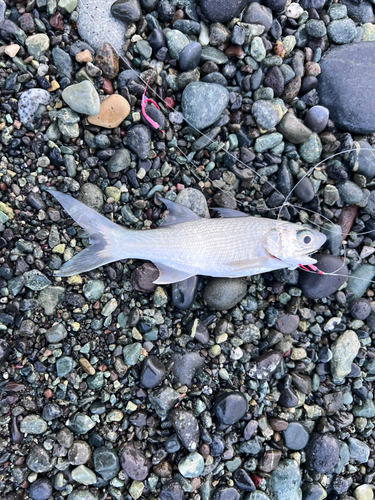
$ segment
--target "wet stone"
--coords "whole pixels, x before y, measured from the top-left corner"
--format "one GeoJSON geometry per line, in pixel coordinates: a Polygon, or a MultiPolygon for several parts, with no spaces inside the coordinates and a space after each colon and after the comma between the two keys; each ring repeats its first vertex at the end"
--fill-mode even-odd
{"type": "Polygon", "coordinates": [[[48,422],[54,420],[58,418],[62,415],[62,409],[55,403],[48,403],[43,407],[42,416],[44,420],[48,422]]]}
{"type": "Polygon", "coordinates": [[[140,382],[143,387],[148,388],[153,388],[160,384],[164,379],[166,375],[166,371],[163,363],[155,356],[150,355],[146,357],[143,363],[141,372],[140,377],[140,382]]]}
{"type": "Polygon", "coordinates": [[[210,21],[217,22],[227,22],[232,20],[233,18],[238,17],[246,5],[246,0],[235,0],[228,2],[225,0],[202,0],[201,4],[201,8],[203,13],[210,21]]]}
{"type": "Polygon", "coordinates": [[[119,458],[121,466],[131,479],[139,481],[144,481],[148,475],[151,464],[149,460],[145,458],[145,457],[142,451],[134,448],[130,445],[126,445],[120,449],[119,454],[119,458]]]}
{"type": "Polygon", "coordinates": [[[51,483],[48,479],[44,478],[39,478],[32,483],[28,491],[29,496],[33,500],[47,500],[51,497],[53,492],[53,488],[51,483]]]}
{"type": "Polygon", "coordinates": [[[37,415],[27,415],[21,422],[20,429],[22,433],[29,434],[43,434],[47,429],[47,423],[42,418],[37,415]]]}
{"type": "Polygon", "coordinates": [[[179,63],[181,71],[186,72],[195,69],[199,64],[201,56],[202,50],[201,44],[197,42],[193,42],[186,45],[179,55],[179,63]]]}
{"type": "Polygon", "coordinates": [[[362,464],[367,463],[370,453],[370,447],[364,442],[358,439],[352,437],[348,439],[349,450],[350,454],[350,458],[356,462],[362,464]]]}
{"type": "Polygon", "coordinates": [[[233,477],[235,484],[240,490],[247,491],[255,491],[255,486],[251,478],[247,472],[243,469],[237,469],[234,474],[233,477]]]}
{"type": "Polygon", "coordinates": [[[94,61],[95,65],[100,68],[104,76],[110,80],[116,78],[119,72],[119,59],[117,54],[113,48],[108,42],[104,42],[100,47],[98,47],[94,61]]]}
{"type": "Polygon", "coordinates": [[[111,11],[112,15],[122,21],[129,22],[136,22],[140,20],[142,13],[140,5],[138,0],[118,0],[111,5],[111,11]]]}
{"type": "Polygon", "coordinates": [[[11,352],[11,348],[8,344],[4,339],[0,339],[0,366],[2,366],[6,361],[8,359],[11,352]]]}
{"type": "Polygon", "coordinates": [[[95,472],[101,476],[104,480],[108,481],[116,477],[119,472],[120,468],[119,459],[115,450],[104,447],[99,447],[94,450],[93,455],[93,460],[95,472]]]}
{"type": "Polygon", "coordinates": [[[137,154],[140,159],[143,160],[147,158],[151,150],[151,134],[149,128],[143,125],[136,125],[127,132],[127,145],[133,152],[137,154]]]}
{"type": "Polygon", "coordinates": [[[270,380],[271,377],[275,372],[281,363],[283,358],[281,352],[271,350],[261,356],[257,358],[255,363],[250,369],[248,374],[252,378],[260,380],[270,380]]]}
{"type": "Polygon", "coordinates": [[[309,109],[305,115],[304,122],[307,127],[314,132],[319,133],[323,131],[326,127],[328,122],[329,116],[329,110],[323,106],[317,105],[309,109]]]}
{"type": "Polygon", "coordinates": [[[360,299],[356,299],[351,302],[349,307],[350,313],[355,319],[364,320],[370,315],[371,311],[371,306],[367,299],[362,298],[360,299]]]}
{"type": "Polygon", "coordinates": [[[193,320],[187,325],[187,329],[188,333],[191,337],[199,342],[204,345],[208,343],[209,339],[209,333],[207,328],[202,321],[201,322],[198,318],[194,320],[193,320]]]}
{"type": "Polygon", "coordinates": [[[375,175],[375,151],[370,145],[367,141],[354,141],[353,146],[353,151],[344,156],[345,163],[350,170],[359,174],[364,175],[368,180],[372,179],[375,175]]]}
{"type": "Polygon", "coordinates": [[[86,464],[91,457],[91,450],[89,444],[84,441],[78,441],[75,441],[69,450],[68,459],[71,464],[76,466],[86,464]]]}
{"type": "Polygon", "coordinates": [[[195,375],[196,371],[204,366],[204,359],[197,353],[191,352],[183,355],[181,354],[175,354],[173,357],[174,365],[173,372],[176,382],[182,386],[183,385],[191,386],[195,375]]]}
{"type": "Polygon", "coordinates": [[[178,408],[171,411],[169,418],[175,431],[183,446],[190,452],[195,452],[198,447],[200,434],[199,433],[199,427],[197,419],[194,416],[192,412],[178,408]]]}
{"type": "Polygon", "coordinates": [[[282,312],[280,312],[276,320],[275,326],[281,333],[286,334],[291,334],[295,332],[298,327],[299,323],[299,316],[295,315],[286,314],[282,312]]]}
{"type": "Polygon", "coordinates": [[[133,366],[136,365],[142,353],[142,344],[140,343],[135,343],[127,345],[123,349],[123,356],[125,364],[129,366],[133,366]]]}
{"type": "Polygon", "coordinates": [[[78,197],[80,201],[91,208],[100,212],[103,206],[104,202],[103,194],[101,190],[95,184],[89,183],[85,183],[82,187],[80,191],[79,197],[78,197]]]}
{"type": "Polygon", "coordinates": [[[65,77],[71,80],[72,78],[73,67],[72,60],[69,54],[63,50],[58,47],[54,47],[52,50],[52,56],[55,67],[56,66],[58,73],[61,77],[65,77]]]}
{"type": "Polygon", "coordinates": [[[57,343],[67,337],[67,331],[64,325],[60,323],[55,323],[51,328],[46,331],[45,336],[48,343],[57,343]]]}
{"type": "Polygon", "coordinates": [[[340,274],[341,276],[321,275],[300,271],[299,285],[301,288],[304,295],[309,298],[313,299],[317,299],[328,296],[338,290],[346,280],[348,273],[347,267],[340,258],[326,254],[314,254],[314,258],[317,260],[316,267],[326,273],[340,274]]]}
{"type": "Polygon", "coordinates": [[[296,116],[290,113],[286,113],[283,118],[279,125],[278,130],[283,136],[286,140],[294,144],[300,144],[306,141],[311,137],[312,131],[305,126],[302,121],[298,120],[296,116]]]}
{"type": "Polygon", "coordinates": [[[56,363],[56,368],[57,374],[59,378],[63,378],[64,377],[73,370],[76,365],[76,362],[71,357],[67,356],[63,356],[57,360],[56,363]]]}
{"type": "Polygon", "coordinates": [[[224,278],[210,278],[206,285],[203,293],[203,297],[209,308],[217,310],[228,310],[232,308],[242,300],[246,294],[247,288],[246,281],[240,278],[236,279],[224,278]]]}
{"type": "Polygon", "coordinates": [[[285,445],[288,449],[293,450],[303,450],[306,446],[308,442],[309,438],[309,433],[303,424],[299,422],[290,422],[288,427],[283,433],[285,445]]]}
{"type": "Polygon", "coordinates": [[[265,452],[259,462],[258,467],[262,472],[267,472],[267,473],[271,472],[276,469],[280,461],[281,457],[281,451],[279,450],[270,450],[265,452]]]}
{"type": "Polygon", "coordinates": [[[53,465],[49,454],[43,447],[39,446],[34,446],[30,451],[27,457],[26,462],[27,467],[32,471],[36,473],[43,473],[47,472],[51,470],[53,465]]]}
{"type": "Polygon", "coordinates": [[[73,417],[69,418],[67,422],[66,421],[66,426],[73,432],[77,434],[84,434],[94,428],[96,424],[90,417],[84,414],[80,413],[76,413],[73,417]]]}
{"type": "Polygon", "coordinates": [[[245,396],[241,393],[236,391],[226,393],[222,394],[215,400],[213,407],[213,411],[217,418],[220,424],[228,425],[232,425],[242,419],[247,411],[247,400],[245,396]]]}
{"type": "Polygon", "coordinates": [[[229,98],[229,93],[223,86],[215,84],[210,84],[202,82],[192,82],[184,88],[182,99],[182,109],[185,119],[194,126],[200,130],[206,128],[217,120],[228,104],[229,98]]]}
{"type": "Polygon", "coordinates": [[[199,453],[195,452],[185,456],[179,461],[178,466],[179,471],[183,477],[188,478],[192,478],[199,477],[202,473],[204,469],[204,459],[199,453]]]}
{"type": "Polygon", "coordinates": [[[339,460],[339,441],[330,433],[321,434],[313,433],[310,438],[310,440],[306,448],[306,465],[308,469],[320,474],[324,474],[332,472],[339,460]]]}
{"type": "Polygon", "coordinates": [[[162,486],[159,496],[160,496],[160,500],[183,500],[184,496],[184,494],[183,490],[181,486],[177,480],[171,480],[167,482],[162,486]]]}
{"type": "Polygon", "coordinates": [[[63,90],[62,97],[71,109],[79,113],[87,115],[97,115],[100,110],[100,101],[99,96],[93,84],[89,80],[85,80],[80,83],[68,86],[63,90]]]}
{"type": "Polygon", "coordinates": [[[154,391],[149,395],[149,400],[155,411],[161,418],[165,418],[169,412],[174,406],[179,399],[179,393],[175,391],[169,387],[162,387],[154,391]]]}
{"type": "Polygon", "coordinates": [[[271,10],[269,8],[255,2],[249,5],[243,17],[243,22],[251,24],[258,24],[264,26],[266,32],[271,28],[273,19],[271,10]]]}
{"type": "Polygon", "coordinates": [[[277,100],[258,100],[253,104],[252,109],[252,114],[257,124],[265,130],[269,130],[277,125],[281,121],[284,112],[277,100]]]}
{"type": "Polygon", "coordinates": [[[294,460],[288,459],[282,461],[274,471],[273,471],[269,485],[272,500],[299,500],[301,497],[300,483],[301,485],[301,472],[298,465],[294,460]]]}

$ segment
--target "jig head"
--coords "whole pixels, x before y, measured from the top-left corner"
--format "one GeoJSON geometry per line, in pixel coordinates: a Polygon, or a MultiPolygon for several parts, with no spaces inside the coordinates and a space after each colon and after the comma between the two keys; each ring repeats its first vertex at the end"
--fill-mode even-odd
{"type": "Polygon", "coordinates": [[[161,126],[146,114],[146,104],[148,103],[153,104],[156,108],[160,110],[160,108],[156,102],[152,99],[146,97],[146,93],[148,85],[150,78],[148,78],[146,86],[142,97],[141,108],[143,116],[152,127],[157,130],[160,130],[163,135],[165,133],[161,130],[161,126]]]}

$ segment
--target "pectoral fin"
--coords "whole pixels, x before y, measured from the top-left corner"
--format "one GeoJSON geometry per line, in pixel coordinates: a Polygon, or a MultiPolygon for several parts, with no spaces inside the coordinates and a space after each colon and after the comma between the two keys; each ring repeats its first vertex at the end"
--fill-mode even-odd
{"type": "Polygon", "coordinates": [[[183,281],[195,275],[193,274],[184,272],[169,267],[163,264],[158,263],[154,262],[158,269],[160,273],[158,279],[153,282],[156,284],[168,284],[183,281]]]}
{"type": "Polygon", "coordinates": [[[182,223],[189,222],[200,219],[200,217],[191,210],[185,206],[167,199],[161,198],[161,200],[167,207],[169,213],[164,220],[160,226],[164,227],[169,226],[176,224],[182,223]]]}

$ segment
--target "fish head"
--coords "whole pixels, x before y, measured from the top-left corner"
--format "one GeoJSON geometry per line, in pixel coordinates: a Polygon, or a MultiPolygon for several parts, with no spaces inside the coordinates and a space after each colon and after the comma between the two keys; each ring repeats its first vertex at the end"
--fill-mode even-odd
{"type": "Polygon", "coordinates": [[[315,264],[316,260],[310,257],[309,255],[319,249],[326,242],[326,236],[318,231],[310,229],[309,227],[291,223],[282,223],[275,227],[266,234],[263,242],[263,246],[272,257],[282,261],[290,268],[297,268],[300,264],[304,265],[315,264]]]}

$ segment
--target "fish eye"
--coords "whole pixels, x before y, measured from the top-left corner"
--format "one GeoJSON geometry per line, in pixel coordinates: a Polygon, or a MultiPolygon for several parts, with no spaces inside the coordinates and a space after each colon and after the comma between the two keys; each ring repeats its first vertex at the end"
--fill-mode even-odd
{"type": "Polygon", "coordinates": [[[309,245],[313,240],[312,234],[311,232],[307,230],[302,230],[304,231],[299,231],[297,234],[297,238],[298,242],[302,245],[309,245]]]}

